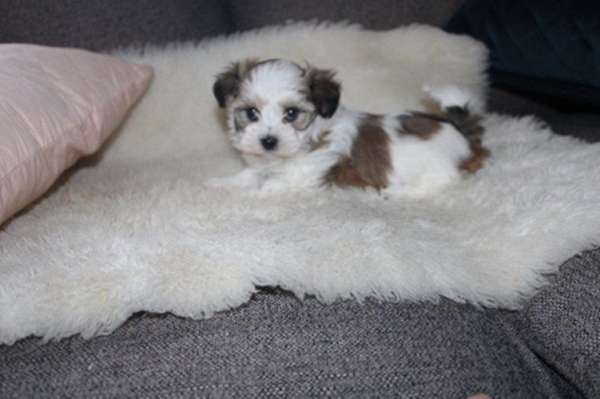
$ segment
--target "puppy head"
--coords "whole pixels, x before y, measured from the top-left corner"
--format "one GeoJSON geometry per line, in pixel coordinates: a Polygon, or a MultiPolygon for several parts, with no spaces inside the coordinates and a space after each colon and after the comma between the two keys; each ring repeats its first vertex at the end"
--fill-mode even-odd
{"type": "Polygon", "coordinates": [[[213,87],[213,92],[220,107],[226,109],[230,137],[234,147],[249,158],[257,157],[263,160],[272,160],[289,158],[309,150],[310,146],[310,132],[317,118],[331,118],[337,109],[340,95],[340,86],[334,79],[334,72],[317,69],[308,66],[304,68],[290,61],[275,59],[265,61],[247,60],[235,63],[219,75],[213,87]]]}

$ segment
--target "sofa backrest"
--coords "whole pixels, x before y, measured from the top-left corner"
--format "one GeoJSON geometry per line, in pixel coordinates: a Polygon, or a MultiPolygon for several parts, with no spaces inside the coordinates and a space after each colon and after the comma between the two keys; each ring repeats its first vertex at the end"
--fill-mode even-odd
{"type": "Polygon", "coordinates": [[[54,46],[79,47],[97,51],[147,43],[162,44],[175,41],[196,40],[233,31],[233,27],[227,11],[226,3],[219,0],[2,0],[0,4],[0,42],[33,43],[54,46]]]}
{"type": "Polygon", "coordinates": [[[237,30],[245,30],[267,25],[278,24],[290,19],[297,20],[309,20],[313,19],[337,21],[345,20],[360,24],[369,29],[378,30],[391,29],[401,25],[416,22],[440,26],[445,25],[464,0],[229,0],[229,7],[237,30]]]}
{"type": "Polygon", "coordinates": [[[0,5],[0,42],[34,43],[43,45],[77,47],[98,51],[148,43],[161,44],[178,41],[199,40],[208,37],[270,25],[284,23],[289,20],[314,20],[347,21],[360,24],[369,29],[388,29],[412,22],[418,22],[442,26],[464,0],[230,0],[1,0],[0,5]]]}

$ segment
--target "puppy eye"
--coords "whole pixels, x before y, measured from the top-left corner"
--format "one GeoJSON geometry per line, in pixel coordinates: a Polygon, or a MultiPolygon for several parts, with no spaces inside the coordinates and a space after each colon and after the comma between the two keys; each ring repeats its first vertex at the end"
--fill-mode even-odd
{"type": "Polygon", "coordinates": [[[252,107],[250,107],[245,109],[246,116],[247,118],[250,122],[254,122],[258,121],[259,117],[259,112],[256,108],[252,107]]]}
{"type": "Polygon", "coordinates": [[[285,109],[284,114],[284,121],[287,122],[291,123],[295,121],[298,117],[300,113],[299,109],[295,107],[290,107],[285,109]]]}

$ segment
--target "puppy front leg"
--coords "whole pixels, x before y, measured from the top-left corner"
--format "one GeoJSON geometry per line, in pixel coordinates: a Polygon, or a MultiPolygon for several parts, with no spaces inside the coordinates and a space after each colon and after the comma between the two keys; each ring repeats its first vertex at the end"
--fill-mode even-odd
{"type": "Polygon", "coordinates": [[[328,153],[313,153],[295,160],[290,160],[282,167],[275,171],[271,171],[261,188],[261,193],[279,193],[291,191],[309,191],[321,189],[323,185],[323,177],[325,173],[338,159],[337,155],[330,156],[328,153]]]}
{"type": "Polygon", "coordinates": [[[216,188],[221,188],[230,189],[234,188],[247,190],[258,189],[262,186],[264,179],[258,171],[254,169],[247,168],[235,175],[227,177],[213,178],[209,179],[204,183],[207,187],[216,188]]]}
{"type": "Polygon", "coordinates": [[[289,191],[293,186],[290,186],[289,182],[286,181],[278,176],[274,177],[271,177],[264,182],[259,190],[263,194],[277,194],[289,191]]]}

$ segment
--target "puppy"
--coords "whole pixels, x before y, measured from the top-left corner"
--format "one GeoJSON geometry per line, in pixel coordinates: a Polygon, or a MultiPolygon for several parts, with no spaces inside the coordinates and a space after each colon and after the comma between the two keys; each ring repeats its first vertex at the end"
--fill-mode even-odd
{"type": "Polygon", "coordinates": [[[212,90],[219,106],[225,109],[229,138],[247,164],[247,168],[236,176],[208,180],[208,186],[246,189],[275,192],[333,187],[373,189],[384,194],[417,197],[431,195],[460,178],[463,173],[473,173],[481,168],[489,153],[481,144],[483,129],[478,122],[480,118],[469,113],[468,104],[472,100],[466,92],[452,86],[426,90],[439,107],[438,113],[407,112],[396,115],[378,115],[347,109],[339,104],[341,88],[333,71],[304,66],[282,59],[247,60],[232,64],[218,76],[212,90]]]}

